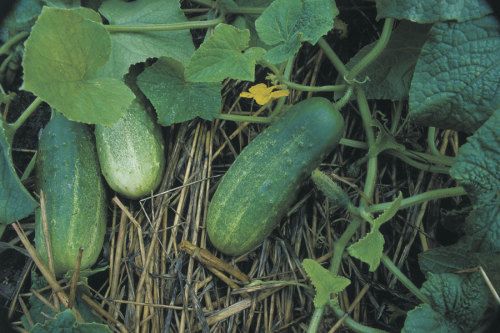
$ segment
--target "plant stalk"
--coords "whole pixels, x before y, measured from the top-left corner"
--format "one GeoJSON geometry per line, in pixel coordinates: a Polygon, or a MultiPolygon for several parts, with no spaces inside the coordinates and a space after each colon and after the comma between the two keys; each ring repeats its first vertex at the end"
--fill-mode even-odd
{"type": "Polygon", "coordinates": [[[31,114],[33,114],[43,101],[40,97],[36,97],[35,99],[19,117],[14,123],[7,124],[7,130],[12,137],[13,135],[24,123],[31,114]]]}
{"type": "Polygon", "coordinates": [[[218,115],[217,114],[216,118],[224,120],[228,120],[238,122],[260,123],[264,123],[265,124],[273,122],[271,121],[273,120],[268,117],[258,117],[254,116],[238,115],[232,114],[222,113],[218,115]]]}

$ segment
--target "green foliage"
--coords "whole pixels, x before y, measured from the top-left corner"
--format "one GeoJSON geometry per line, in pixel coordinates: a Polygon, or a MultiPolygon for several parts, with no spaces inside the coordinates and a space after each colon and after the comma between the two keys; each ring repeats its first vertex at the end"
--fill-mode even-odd
{"type": "Polygon", "coordinates": [[[376,218],[371,221],[371,231],[357,242],[348,247],[348,253],[352,256],[368,264],[371,272],[375,271],[379,265],[383,254],[384,238],[379,229],[383,224],[393,218],[398,211],[403,198],[401,191],[396,199],[392,202],[391,206],[376,218]]]}
{"type": "Polygon", "coordinates": [[[195,52],[187,66],[185,75],[190,82],[220,82],[225,79],[229,78],[241,80],[254,81],[256,61],[262,58],[265,52],[263,48],[254,47],[248,48],[249,44],[250,34],[249,30],[240,30],[230,25],[224,24],[220,24],[215,27],[213,34],[207,38],[195,52]]]}
{"type": "MultiPolygon", "coordinates": [[[[110,52],[111,44],[109,34],[100,23],[85,18],[81,15],[82,11],[44,7],[26,43],[26,49],[23,61],[24,75],[24,81],[23,88],[35,94],[70,119],[87,123],[110,124],[119,119],[131,102],[134,96],[122,81],[113,78],[98,76],[96,71],[107,62],[110,52]]],[[[86,13],[92,11],[88,9],[86,13]]]]}
{"type": "Polygon", "coordinates": [[[335,5],[331,0],[277,0],[270,4],[259,18],[255,22],[256,29],[261,40],[267,44],[274,47],[267,52],[266,58],[269,62],[277,64],[283,62],[297,53],[301,46],[301,42],[308,42],[314,44],[324,35],[333,28],[333,20],[338,14],[338,10],[335,5]]]}
{"type": "Polygon", "coordinates": [[[181,62],[166,58],[161,58],[153,65],[147,68],[137,77],[137,84],[144,94],[151,102],[155,108],[158,116],[158,122],[165,126],[190,120],[196,117],[200,117],[207,120],[212,120],[221,111],[221,84],[217,82],[215,83],[194,83],[186,81],[185,74],[185,70],[181,62]]]}
{"type": "Polygon", "coordinates": [[[483,125],[475,134],[468,138],[468,142],[461,147],[455,163],[451,168],[451,176],[464,186],[473,201],[473,210],[467,219],[466,225],[469,239],[475,244],[478,251],[500,251],[500,199],[498,191],[500,187],[500,138],[498,134],[500,126],[500,110],[497,110],[483,125]]]}
{"type": "Polygon", "coordinates": [[[30,194],[24,187],[19,179],[13,164],[11,154],[11,138],[4,128],[4,123],[2,117],[0,117],[0,198],[0,225],[13,223],[17,220],[25,218],[33,213],[37,205],[37,203],[30,194]]]}
{"type": "Polygon", "coordinates": [[[349,279],[336,275],[324,268],[317,262],[311,259],[303,259],[302,265],[315,289],[314,305],[316,308],[320,308],[326,305],[331,298],[331,294],[336,294],[344,290],[351,283],[349,279]]]}
{"type": "Polygon", "coordinates": [[[443,21],[454,20],[459,22],[481,17],[492,12],[486,0],[445,1],[425,0],[376,0],[377,10],[377,19],[389,17],[407,20],[420,23],[433,23],[443,21]]]}
{"type": "Polygon", "coordinates": [[[70,309],[66,309],[55,316],[54,319],[48,321],[43,324],[36,324],[30,331],[30,333],[99,333],[103,333],[112,332],[109,327],[103,324],[91,323],[79,323],[76,319],[74,312],[70,309]]]}
{"type": "Polygon", "coordinates": [[[79,0],[42,0],[47,6],[61,8],[75,8],[80,6],[81,1],[79,0]]]}
{"type": "MultiPolygon", "coordinates": [[[[358,75],[358,80],[363,81],[365,76],[368,76],[368,81],[362,85],[368,99],[387,99],[395,101],[407,100],[414,69],[422,47],[427,38],[430,26],[417,24],[406,21],[402,21],[399,25],[392,33],[387,46],[376,60],[366,67],[366,69],[358,75]]],[[[362,48],[345,66],[350,69],[364,57],[368,52],[372,50],[376,42],[374,42],[362,48]]],[[[338,85],[343,82],[343,77],[339,76],[337,80],[338,85]]]]}
{"type": "MultiPolygon", "coordinates": [[[[180,30],[176,31],[152,32],[137,33],[133,32],[116,32],[111,34],[111,54],[109,60],[99,71],[100,75],[120,78],[128,72],[130,65],[144,61],[149,58],[165,56],[170,57],[182,62],[187,61],[194,52],[194,47],[189,30],[180,30]]],[[[162,24],[187,22],[177,0],[141,0],[130,2],[126,2],[119,0],[108,0],[103,2],[99,10],[108,20],[111,25],[131,25],[162,24]]]]}
{"type": "Polygon", "coordinates": [[[409,312],[403,332],[422,332],[423,329],[427,329],[427,332],[470,332],[480,323],[488,307],[489,297],[489,292],[482,280],[481,274],[477,272],[469,275],[464,274],[460,275],[448,273],[434,274],[430,273],[427,280],[423,285],[421,290],[431,301],[430,305],[422,305],[409,312]]]}
{"type": "Polygon", "coordinates": [[[458,23],[437,23],[431,29],[429,39],[424,45],[416,66],[410,90],[409,105],[412,118],[422,124],[435,127],[446,128],[468,132],[473,132],[482,125],[500,104],[500,94],[498,80],[500,76],[500,26],[494,16],[487,16],[474,20],[458,23]]]}
{"type": "Polygon", "coordinates": [[[15,3],[13,8],[4,19],[0,28],[0,40],[6,41],[8,38],[21,31],[27,30],[31,27],[42,8],[40,0],[20,0],[15,3]]]}

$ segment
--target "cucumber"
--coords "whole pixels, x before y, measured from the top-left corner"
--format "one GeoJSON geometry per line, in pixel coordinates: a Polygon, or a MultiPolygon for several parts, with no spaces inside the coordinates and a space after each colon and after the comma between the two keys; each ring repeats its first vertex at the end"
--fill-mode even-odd
{"type": "MultiPolygon", "coordinates": [[[[85,125],[70,121],[54,111],[54,116],[43,130],[40,139],[36,165],[37,183],[39,188],[45,195],[46,214],[51,244],[55,274],[60,275],[73,270],[76,266],[79,247],[83,247],[83,254],[81,262],[81,269],[88,268],[96,262],[103,245],[106,228],[106,218],[107,206],[104,184],[100,173],[97,155],[92,134],[85,125]]],[[[35,243],[37,251],[44,262],[48,263],[40,210],[36,210],[35,243]]]]}
{"type": "Polygon", "coordinates": [[[98,155],[102,172],[107,182],[112,189],[126,197],[136,199],[147,195],[157,188],[162,178],[165,165],[164,145],[161,130],[147,111],[138,101],[134,100],[124,116],[111,126],[107,127],[99,125],[95,126],[95,133],[98,155]]]}
{"type": "Polygon", "coordinates": [[[343,118],[328,100],[317,96],[298,103],[285,112],[283,116],[255,138],[240,154],[223,177],[210,203],[207,218],[207,230],[211,243],[220,251],[229,255],[240,255],[258,246],[271,232],[295,200],[301,184],[337,144],[342,136],[344,124],[343,118]]]}

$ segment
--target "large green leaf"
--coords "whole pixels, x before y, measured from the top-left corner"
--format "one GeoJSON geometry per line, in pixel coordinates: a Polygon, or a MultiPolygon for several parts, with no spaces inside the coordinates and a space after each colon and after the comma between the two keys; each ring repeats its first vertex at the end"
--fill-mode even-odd
{"type": "Polygon", "coordinates": [[[499,25],[494,16],[487,16],[482,18],[460,23],[438,23],[433,26],[430,32],[430,37],[424,45],[416,66],[410,90],[410,114],[414,120],[425,125],[471,132],[477,129],[492,114],[494,110],[500,108],[500,94],[499,90],[500,82],[500,40],[499,25]]]}
{"type": "Polygon", "coordinates": [[[103,324],[93,323],[81,323],[77,322],[75,315],[73,311],[68,309],[57,314],[54,319],[48,321],[43,324],[36,324],[30,331],[30,333],[108,333],[112,332],[108,326],[103,324]]]}
{"type": "Polygon", "coordinates": [[[5,130],[2,118],[0,116],[0,192],[0,224],[9,224],[32,214],[37,206],[37,202],[32,197],[22,184],[19,179],[12,163],[10,139],[5,130]]]}
{"type": "Polygon", "coordinates": [[[430,333],[463,333],[461,329],[453,323],[449,321],[441,314],[436,311],[428,304],[422,304],[407,313],[407,317],[405,321],[404,326],[401,332],[404,333],[423,333],[421,332],[430,333]]]}
{"type": "Polygon", "coordinates": [[[314,304],[316,308],[319,308],[325,306],[331,298],[331,294],[335,294],[340,292],[346,288],[350,284],[350,280],[344,277],[338,276],[323,267],[317,262],[311,259],[304,259],[302,264],[314,287],[315,287],[316,293],[314,299],[314,304]]]}
{"type": "MultiPolygon", "coordinates": [[[[424,25],[403,21],[393,32],[387,46],[377,59],[373,62],[362,72],[358,76],[358,80],[363,80],[366,75],[369,79],[363,85],[367,98],[372,99],[387,99],[395,101],[403,100],[407,100],[414,68],[416,64],[420,51],[428,36],[430,25],[424,25]]],[[[372,50],[376,42],[374,42],[362,48],[346,65],[349,70],[364,57],[368,52],[372,50]]],[[[343,76],[338,76],[337,83],[343,83],[343,76]]]]}
{"type": "Polygon", "coordinates": [[[463,21],[482,17],[492,12],[486,0],[459,0],[447,1],[425,0],[376,0],[377,10],[377,19],[389,17],[407,20],[420,23],[431,23],[450,20],[463,21]]]}
{"type": "Polygon", "coordinates": [[[183,64],[172,59],[165,58],[161,58],[153,65],[147,68],[138,76],[137,81],[138,86],[154,106],[158,116],[158,122],[165,126],[190,120],[196,117],[200,117],[204,119],[211,120],[220,113],[221,105],[221,83],[192,83],[185,80],[183,64]]]}
{"type": "Polygon", "coordinates": [[[230,25],[224,24],[218,24],[214,30],[213,35],[209,36],[194,53],[186,69],[186,76],[189,81],[194,82],[220,82],[226,78],[230,78],[239,80],[254,81],[256,61],[264,56],[265,50],[261,48],[255,47],[248,48],[250,35],[249,30],[240,30],[230,25]]]}
{"type": "MultiPolygon", "coordinates": [[[[151,32],[136,33],[116,32],[111,33],[112,50],[109,61],[98,72],[104,75],[120,78],[128,72],[130,65],[144,61],[149,58],[164,56],[170,57],[182,62],[186,62],[194,52],[194,44],[189,30],[179,30],[177,31],[151,32]]],[[[121,0],[107,0],[101,6],[99,10],[108,20],[110,24],[117,25],[167,24],[171,23],[188,22],[180,8],[178,0],[139,0],[131,2],[125,2],[121,0]]]]}
{"type": "MultiPolygon", "coordinates": [[[[105,64],[109,57],[111,45],[109,34],[101,24],[89,19],[90,15],[81,16],[82,11],[44,7],[25,45],[26,49],[23,61],[24,75],[24,83],[23,88],[34,93],[68,118],[75,121],[108,125],[119,119],[135,96],[126,85],[120,80],[112,78],[97,76],[96,71],[105,64]]],[[[92,11],[87,8],[86,13],[92,11]]]]}
{"type": "Polygon", "coordinates": [[[333,28],[334,19],[338,14],[338,10],[334,3],[330,0],[274,0],[269,6],[255,22],[256,29],[261,40],[267,44],[274,47],[267,52],[266,59],[273,63],[281,63],[297,53],[300,48],[302,42],[308,42],[314,44],[324,35],[333,28]]]}
{"type": "Polygon", "coordinates": [[[500,179],[500,111],[498,109],[479,129],[476,133],[468,138],[468,142],[461,147],[455,162],[450,171],[451,176],[463,186],[473,201],[473,210],[467,219],[466,226],[469,238],[478,245],[477,251],[500,251],[500,199],[499,195],[500,179]]]}

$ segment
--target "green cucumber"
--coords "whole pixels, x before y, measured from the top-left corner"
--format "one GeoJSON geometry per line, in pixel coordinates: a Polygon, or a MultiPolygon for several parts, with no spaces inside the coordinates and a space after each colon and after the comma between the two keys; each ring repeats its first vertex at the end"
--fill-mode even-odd
{"type": "Polygon", "coordinates": [[[96,125],[95,132],[98,154],[102,172],[107,182],[112,189],[128,198],[135,199],[148,195],[155,190],[161,181],[165,165],[164,145],[161,130],[147,111],[136,99],[131,105],[123,117],[119,119],[116,123],[109,127],[96,125]]]}
{"type": "Polygon", "coordinates": [[[241,152],[222,179],[210,203],[207,218],[207,231],[212,244],[223,253],[231,255],[240,255],[258,246],[272,231],[294,201],[301,184],[320,163],[323,159],[339,142],[343,132],[344,122],[341,115],[328,100],[315,96],[299,103],[284,112],[283,116],[260,134],[241,152]]]}
{"type": "MultiPolygon", "coordinates": [[[[46,214],[55,273],[59,275],[75,269],[80,246],[84,249],[81,261],[81,269],[88,268],[96,262],[103,245],[106,228],[106,219],[107,205],[104,184],[101,176],[93,137],[86,125],[70,121],[54,111],[54,116],[43,130],[40,139],[36,167],[38,188],[45,194],[46,214]]],[[[40,210],[36,210],[35,243],[37,251],[44,262],[48,262],[40,210]]]]}

